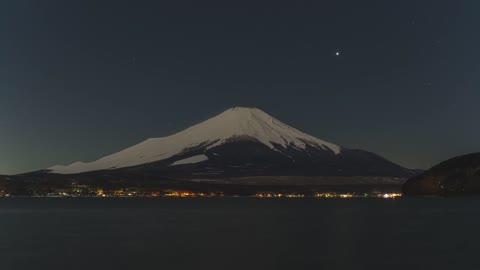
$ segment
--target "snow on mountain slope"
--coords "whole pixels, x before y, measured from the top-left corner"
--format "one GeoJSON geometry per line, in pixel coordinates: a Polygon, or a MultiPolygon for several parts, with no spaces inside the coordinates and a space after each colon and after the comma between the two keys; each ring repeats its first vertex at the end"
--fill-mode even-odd
{"type": "Polygon", "coordinates": [[[188,158],[176,161],[169,166],[172,166],[181,165],[198,163],[201,162],[205,161],[209,159],[206,155],[197,155],[188,158]]]}
{"type": "Polygon", "coordinates": [[[248,108],[237,107],[228,110],[214,117],[168,137],[150,139],[119,152],[89,163],[77,162],[67,166],[58,165],[48,168],[49,172],[63,174],[71,174],[91,171],[115,169],[134,166],[167,159],[180,153],[189,148],[204,145],[209,149],[220,145],[232,139],[247,137],[253,138],[272,149],[280,152],[276,145],[281,147],[292,146],[299,149],[305,149],[307,145],[338,154],[342,151],[341,147],[306,134],[283,123],[257,108],[248,108]]]}

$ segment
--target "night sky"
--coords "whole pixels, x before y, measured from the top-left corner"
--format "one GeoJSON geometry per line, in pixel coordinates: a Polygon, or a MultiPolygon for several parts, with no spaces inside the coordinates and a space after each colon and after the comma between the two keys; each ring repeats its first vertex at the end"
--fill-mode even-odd
{"type": "Polygon", "coordinates": [[[90,161],[122,149],[148,138],[169,135],[235,106],[257,107],[304,132],[345,147],[367,149],[407,167],[426,168],[452,156],[480,150],[480,105],[480,1],[405,1],[293,1],[287,2],[235,1],[55,1],[11,0],[0,2],[0,174],[13,174],[81,160],[90,161]]]}

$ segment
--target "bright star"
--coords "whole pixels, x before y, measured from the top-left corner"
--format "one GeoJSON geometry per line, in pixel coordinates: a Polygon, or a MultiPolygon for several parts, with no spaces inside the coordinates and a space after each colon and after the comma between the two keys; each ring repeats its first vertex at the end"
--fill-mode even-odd
{"type": "Polygon", "coordinates": [[[341,53],[337,51],[335,54],[337,56],[341,55],[339,54],[341,53]]]}

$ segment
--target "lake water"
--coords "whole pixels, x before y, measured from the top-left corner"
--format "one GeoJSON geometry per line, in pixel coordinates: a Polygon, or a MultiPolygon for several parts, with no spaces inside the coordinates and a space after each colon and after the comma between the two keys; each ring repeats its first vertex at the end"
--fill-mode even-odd
{"type": "Polygon", "coordinates": [[[0,269],[213,269],[480,269],[478,250],[480,245],[480,199],[445,199],[437,198],[419,199],[405,198],[392,200],[380,199],[264,199],[242,198],[166,199],[22,198],[6,198],[0,200],[0,269]]]}

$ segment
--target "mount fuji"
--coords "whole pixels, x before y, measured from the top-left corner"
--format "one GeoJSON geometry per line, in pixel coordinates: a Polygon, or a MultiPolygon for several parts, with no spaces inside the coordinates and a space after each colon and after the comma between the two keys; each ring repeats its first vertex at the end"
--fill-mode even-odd
{"type": "Polygon", "coordinates": [[[67,175],[103,172],[136,173],[183,179],[223,179],[231,177],[262,176],[368,176],[407,177],[413,175],[413,171],[402,167],[370,152],[345,148],[304,133],[282,122],[259,109],[238,107],[229,109],[214,117],[168,137],[148,139],[138,144],[118,152],[91,162],[77,162],[67,166],[59,165],[48,168],[43,171],[50,174],[67,175]]]}

